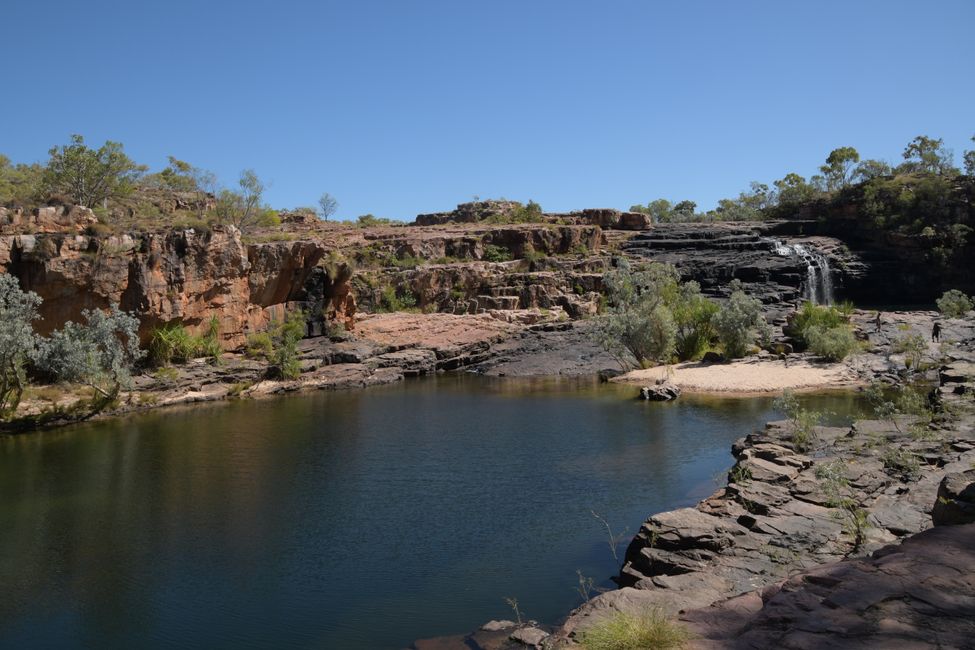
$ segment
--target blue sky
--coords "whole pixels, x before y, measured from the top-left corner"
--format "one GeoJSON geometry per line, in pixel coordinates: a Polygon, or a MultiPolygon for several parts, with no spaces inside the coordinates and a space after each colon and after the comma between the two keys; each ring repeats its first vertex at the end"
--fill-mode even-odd
{"type": "Polygon", "coordinates": [[[751,180],[771,181],[792,170],[810,176],[834,146],[852,145],[865,156],[897,161],[906,142],[920,133],[943,138],[959,157],[975,131],[975,40],[975,1],[693,1],[689,2],[530,0],[419,0],[138,2],[6,0],[3,12],[4,99],[0,105],[0,151],[18,162],[44,161],[49,148],[80,132],[92,144],[117,139],[137,161],[161,168],[170,154],[216,172],[224,183],[233,185],[240,170],[250,167],[271,184],[266,197],[275,208],[314,204],[324,190],[339,199],[341,219],[366,213],[395,218],[448,209],[475,196],[538,200],[547,211],[627,206],[660,197],[696,200],[703,209],[746,188],[751,180]]]}

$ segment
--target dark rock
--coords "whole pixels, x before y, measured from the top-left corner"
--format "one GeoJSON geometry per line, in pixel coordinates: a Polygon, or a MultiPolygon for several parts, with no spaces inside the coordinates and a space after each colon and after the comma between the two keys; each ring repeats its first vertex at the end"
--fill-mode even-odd
{"type": "Polygon", "coordinates": [[[703,356],[701,360],[704,364],[719,363],[723,363],[726,359],[722,354],[715,351],[707,351],[703,356]]]}
{"type": "Polygon", "coordinates": [[[975,522],[975,469],[964,472],[948,474],[942,480],[938,488],[937,498],[932,511],[932,520],[935,526],[966,524],[975,522]]]}
{"type": "Polygon", "coordinates": [[[644,387],[640,388],[640,398],[644,400],[657,401],[671,401],[677,399],[681,394],[681,389],[675,385],[667,383],[657,385],[644,387]]]}

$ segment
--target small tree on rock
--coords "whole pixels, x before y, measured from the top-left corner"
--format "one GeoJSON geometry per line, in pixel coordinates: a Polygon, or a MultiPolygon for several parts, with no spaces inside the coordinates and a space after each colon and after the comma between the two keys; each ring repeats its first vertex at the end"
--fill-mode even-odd
{"type": "Polygon", "coordinates": [[[318,201],[319,207],[319,216],[323,221],[328,221],[330,217],[334,215],[338,209],[339,203],[333,196],[326,192],[322,194],[318,201]]]}
{"type": "Polygon", "coordinates": [[[122,144],[108,140],[100,149],[91,149],[85,145],[83,135],[71,135],[71,144],[52,148],[49,152],[50,158],[44,173],[43,184],[49,193],[66,195],[76,204],[91,208],[109,199],[124,196],[130,193],[138,179],[147,168],[134,162],[124,153],[122,144]]]}

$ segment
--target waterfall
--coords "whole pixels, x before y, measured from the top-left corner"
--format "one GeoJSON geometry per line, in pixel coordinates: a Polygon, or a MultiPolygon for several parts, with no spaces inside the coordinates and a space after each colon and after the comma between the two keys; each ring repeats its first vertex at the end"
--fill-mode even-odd
{"type": "Polygon", "coordinates": [[[777,241],[774,245],[774,251],[778,256],[797,257],[806,264],[807,272],[803,288],[804,298],[816,304],[833,304],[834,300],[833,278],[827,257],[815,250],[811,250],[800,244],[787,244],[777,241]]]}

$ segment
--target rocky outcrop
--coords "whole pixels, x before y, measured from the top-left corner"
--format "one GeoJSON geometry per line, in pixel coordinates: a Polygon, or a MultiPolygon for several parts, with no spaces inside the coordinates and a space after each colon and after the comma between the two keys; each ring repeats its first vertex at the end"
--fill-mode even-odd
{"type": "Polygon", "coordinates": [[[975,468],[967,471],[949,474],[944,477],[939,486],[936,500],[932,512],[932,520],[935,525],[954,525],[975,523],[975,468]]]}
{"type": "Polygon", "coordinates": [[[190,230],[106,237],[78,235],[20,235],[0,238],[0,268],[18,277],[23,288],[35,292],[43,298],[38,330],[44,334],[62,326],[67,320],[80,320],[82,309],[103,309],[114,303],[139,315],[141,322],[140,334],[146,339],[157,325],[180,321],[192,329],[202,327],[212,317],[217,316],[224,345],[230,349],[243,343],[247,332],[263,328],[273,317],[282,317],[285,304],[305,298],[306,285],[325,250],[313,242],[283,242],[246,246],[235,228],[215,228],[207,233],[190,230]]]}
{"type": "Polygon", "coordinates": [[[0,206],[0,235],[5,235],[21,233],[27,234],[46,233],[81,233],[86,229],[97,224],[98,220],[92,210],[83,206],[69,205],[48,205],[30,210],[26,210],[22,208],[9,208],[0,206]]]}
{"type": "Polygon", "coordinates": [[[798,236],[785,224],[777,222],[699,224],[695,223],[655,224],[652,229],[638,234],[623,243],[622,250],[634,258],[672,264],[677,268],[683,278],[697,281],[705,293],[717,296],[727,295],[729,283],[735,278],[746,284],[748,292],[766,304],[791,302],[809,295],[810,283],[822,280],[824,268],[810,268],[809,258],[795,252],[794,245],[818,253],[829,267],[829,278],[838,295],[842,296],[847,287],[858,277],[859,263],[855,256],[845,251],[838,240],[798,236]]]}
{"type": "Polygon", "coordinates": [[[970,569],[975,565],[975,523],[962,526],[937,528],[917,534],[900,544],[885,546],[871,556],[843,561],[800,572],[783,582],[705,608],[686,612],[679,618],[692,634],[687,650],[719,648],[737,649],[764,648],[971,648],[975,607],[975,576],[970,569]]]}
{"type": "Polygon", "coordinates": [[[449,223],[477,223],[493,217],[506,217],[523,205],[519,202],[503,200],[485,200],[459,204],[455,210],[448,212],[421,214],[416,217],[415,224],[420,226],[441,225],[449,223]]]}

